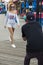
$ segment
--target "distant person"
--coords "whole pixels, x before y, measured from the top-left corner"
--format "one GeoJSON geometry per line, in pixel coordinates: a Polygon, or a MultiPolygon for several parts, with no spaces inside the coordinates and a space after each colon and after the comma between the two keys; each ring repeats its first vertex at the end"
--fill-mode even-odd
{"type": "Polygon", "coordinates": [[[26,13],[24,14],[23,18],[25,21],[26,23],[27,21],[26,16],[27,16],[29,12],[32,12],[30,10],[26,9],[26,13]]]}
{"type": "Polygon", "coordinates": [[[14,43],[13,44],[14,38],[13,37],[16,26],[15,28],[16,23],[19,27],[20,26],[19,19],[16,12],[15,4],[13,3],[12,2],[9,6],[9,8],[7,12],[5,22],[4,27],[6,28],[7,26],[10,34],[10,36],[9,37],[11,42],[11,46],[15,48],[16,47],[14,43]]]}
{"type": "Polygon", "coordinates": [[[27,23],[22,26],[22,37],[25,42],[27,40],[26,50],[26,54],[24,62],[24,65],[30,65],[30,59],[33,58],[37,58],[38,60],[38,65],[43,65],[43,39],[42,28],[40,24],[36,21],[35,20],[33,13],[29,12],[31,13],[28,13],[28,15],[26,17],[28,21],[27,23]]]}

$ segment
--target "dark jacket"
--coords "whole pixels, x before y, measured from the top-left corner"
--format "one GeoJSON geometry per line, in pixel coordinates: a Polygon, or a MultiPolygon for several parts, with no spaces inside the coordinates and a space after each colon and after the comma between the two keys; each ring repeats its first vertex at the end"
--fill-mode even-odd
{"type": "Polygon", "coordinates": [[[22,26],[22,37],[26,37],[27,41],[27,43],[26,48],[27,52],[38,52],[43,51],[43,38],[42,29],[39,23],[35,21],[31,22],[33,21],[29,22],[26,24],[22,26]]]}

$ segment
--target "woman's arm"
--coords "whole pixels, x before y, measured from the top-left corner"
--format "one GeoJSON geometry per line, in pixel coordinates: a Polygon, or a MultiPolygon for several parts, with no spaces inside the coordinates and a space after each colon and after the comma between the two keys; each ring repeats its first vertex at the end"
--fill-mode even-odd
{"type": "Polygon", "coordinates": [[[5,26],[6,26],[8,19],[8,13],[7,13],[5,18],[4,25],[5,26]]]}
{"type": "Polygon", "coordinates": [[[20,25],[18,16],[17,15],[16,13],[16,20],[18,25],[20,25]]]}

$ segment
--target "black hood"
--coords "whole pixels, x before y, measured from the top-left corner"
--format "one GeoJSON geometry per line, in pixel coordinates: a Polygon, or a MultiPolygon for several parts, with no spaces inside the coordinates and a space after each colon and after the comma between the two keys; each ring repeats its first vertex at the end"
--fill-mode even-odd
{"type": "Polygon", "coordinates": [[[31,22],[35,21],[35,18],[33,13],[32,12],[28,12],[27,16],[26,14],[26,19],[31,22]]]}

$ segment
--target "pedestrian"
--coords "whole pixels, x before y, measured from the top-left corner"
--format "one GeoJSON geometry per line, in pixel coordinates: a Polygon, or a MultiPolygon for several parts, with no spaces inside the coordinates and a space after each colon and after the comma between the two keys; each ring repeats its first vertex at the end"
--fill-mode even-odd
{"type": "Polygon", "coordinates": [[[26,9],[26,13],[24,14],[23,18],[25,21],[26,23],[27,21],[26,17],[28,14],[28,12],[32,12],[30,10],[26,9]]]}
{"type": "Polygon", "coordinates": [[[22,26],[22,37],[25,42],[27,39],[26,51],[26,55],[24,61],[24,65],[30,65],[30,59],[33,58],[37,58],[38,60],[38,65],[43,65],[43,37],[42,28],[40,24],[38,24],[40,23],[36,21],[33,13],[30,14],[29,12],[28,15],[26,17],[28,21],[27,23],[22,26]]]}
{"type": "Polygon", "coordinates": [[[16,47],[13,42],[14,41],[13,37],[16,26],[15,27],[16,23],[19,27],[20,26],[19,19],[17,15],[16,8],[15,9],[15,4],[13,3],[11,3],[8,8],[7,15],[6,13],[6,18],[4,24],[5,29],[7,26],[8,28],[8,32],[9,30],[10,36],[9,37],[11,42],[11,46],[15,48],[16,47]]]}

